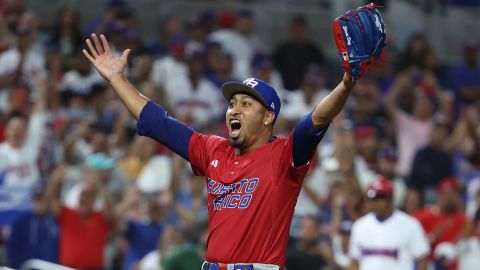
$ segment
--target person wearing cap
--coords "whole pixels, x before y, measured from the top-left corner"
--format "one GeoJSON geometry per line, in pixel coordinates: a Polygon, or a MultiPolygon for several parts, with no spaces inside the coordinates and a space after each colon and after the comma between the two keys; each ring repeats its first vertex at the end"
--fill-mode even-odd
{"type": "MultiPolygon", "coordinates": [[[[436,189],[438,196],[437,204],[425,208],[413,214],[414,217],[419,220],[427,234],[432,250],[431,258],[433,261],[436,249],[439,244],[446,242],[455,244],[461,239],[466,228],[470,225],[470,221],[462,210],[461,193],[462,195],[458,180],[455,177],[449,176],[441,180],[436,189]]],[[[455,263],[448,269],[457,269],[455,263]]]]}
{"type": "Polygon", "coordinates": [[[250,63],[254,53],[254,49],[248,38],[242,33],[244,27],[242,21],[245,19],[240,19],[240,24],[238,23],[239,15],[244,17],[244,14],[240,13],[240,14],[229,11],[222,11],[218,16],[218,23],[219,29],[212,32],[207,37],[210,42],[217,42],[221,44],[222,49],[223,49],[232,56],[233,66],[233,73],[235,77],[242,78],[251,74],[250,63]]]}
{"type": "Polygon", "coordinates": [[[314,110],[302,118],[287,138],[280,138],[273,136],[273,127],[280,113],[281,102],[274,88],[263,81],[253,78],[246,79],[242,82],[229,82],[224,84],[221,90],[229,105],[225,115],[228,132],[228,139],[212,135],[205,135],[195,131],[183,123],[175,119],[163,108],[141,94],[128,82],[123,73],[130,50],[126,50],[121,57],[115,57],[111,52],[105,36],[93,34],[87,41],[88,51],[84,49],[84,54],[92,63],[100,74],[109,82],[120,99],[135,118],[139,120],[137,124],[139,134],[151,137],[168,147],[190,163],[195,174],[201,176],[205,176],[208,193],[209,235],[206,259],[202,269],[283,269],[285,265],[285,252],[288,240],[290,225],[296,201],[316,148],[332,120],[341,110],[354,86],[352,79],[346,74],[336,88],[316,106],[314,110]]]}
{"type": "Polygon", "coordinates": [[[351,269],[370,270],[382,270],[387,269],[391,270],[410,269],[426,270],[428,263],[428,257],[430,250],[427,238],[419,222],[414,218],[401,211],[395,209],[393,202],[393,186],[390,179],[383,177],[378,177],[376,180],[369,184],[366,193],[371,211],[353,223],[351,233],[349,253],[352,260],[351,269]]]}

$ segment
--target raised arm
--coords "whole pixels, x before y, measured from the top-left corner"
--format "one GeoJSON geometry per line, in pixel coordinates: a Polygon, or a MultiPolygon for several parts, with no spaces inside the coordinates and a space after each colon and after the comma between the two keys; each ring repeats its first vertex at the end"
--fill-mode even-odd
{"type": "Polygon", "coordinates": [[[60,195],[63,182],[65,174],[65,165],[60,165],[53,171],[48,182],[48,185],[45,196],[45,201],[48,208],[51,213],[56,216],[60,213],[61,207],[60,195]]]}
{"type": "Polygon", "coordinates": [[[87,38],[86,43],[90,52],[85,49],[83,51],[84,55],[89,59],[99,73],[112,87],[117,95],[128,110],[136,119],[140,119],[140,114],[143,108],[148,103],[149,99],[141,94],[133,85],[128,82],[124,75],[124,70],[127,63],[127,59],[130,52],[130,49],[125,50],[120,58],[113,55],[110,50],[108,42],[103,34],[100,35],[100,40],[94,32],[91,36],[91,40],[87,38]]]}
{"type": "Polygon", "coordinates": [[[330,124],[333,119],[342,109],[349,95],[353,89],[355,84],[349,75],[345,73],[343,79],[333,91],[326,97],[320,101],[313,112],[312,117],[312,121],[315,129],[317,130],[330,124]]]}
{"type": "Polygon", "coordinates": [[[175,119],[162,107],[153,102],[148,98],[144,96],[132,85],[128,81],[124,75],[124,71],[130,49],[125,50],[120,58],[114,56],[111,52],[107,41],[104,35],[100,35],[100,39],[94,34],[91,35],[93,42],[89,39],[85,40],[90,51],[83,50],[84,55],[87,57],[97,70],[112,86],[117,95],[128,110],[138,121],[137,125],[138,133],[143,136],[148,136],[165,145],[174,152],[183,157],[184,159],[189,160],[188,153],[188,148],[190,139],[194,131],[183,123],[175,119]]]}

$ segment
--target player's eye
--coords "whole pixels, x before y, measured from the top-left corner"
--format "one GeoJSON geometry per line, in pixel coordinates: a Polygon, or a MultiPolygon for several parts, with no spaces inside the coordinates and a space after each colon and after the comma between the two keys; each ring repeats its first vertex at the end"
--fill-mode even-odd
{"type": "Polygon", "coordinates": [[[243,102],[243,106],[246,107],[248,107],[252,104],[249,102],[243,102]]]}
{"type": "Polygon", "coordinates": [[[234,107],[234,103],[232,102],[230,102],[228,106],[228,108],[232,109],[234,107]]]}

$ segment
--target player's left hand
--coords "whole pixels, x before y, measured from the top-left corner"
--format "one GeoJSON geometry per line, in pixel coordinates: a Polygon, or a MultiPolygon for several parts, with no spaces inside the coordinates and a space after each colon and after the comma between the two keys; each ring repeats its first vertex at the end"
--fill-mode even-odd
{"type": "Polygon", "coordinates": [[[109,81],[116,76],[123,75],[124,70],[127,63],[127,59],[131,49],[126,49],[122,54],[120,58],[113,55],[110,50],[108,42],[103,34],[100,34],[100,40],[94,32],[91,36],[93,42],[89,39],[86,40],[86,43],[90,51],[85,50],[84,48],[83,53],[89,60],[91,62],[102,77],[109,81]]]}
{"type": "Polygon", "coordinates": [[[362,6],[353,11],[349,11],[334,20],[333,26],[335,42],[344,67],[347,74],[354,79],[360,78],[367,70],[370,63],[379,58],[386,41],[386,29],[381,15],[376,6],[372,3],[362,6]]]}

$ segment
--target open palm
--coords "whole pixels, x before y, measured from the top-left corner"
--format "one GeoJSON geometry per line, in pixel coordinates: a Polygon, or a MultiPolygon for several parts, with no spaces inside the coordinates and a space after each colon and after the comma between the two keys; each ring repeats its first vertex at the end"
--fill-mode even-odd
{"type": "Polygon", "coordinates": [[[123,52],[121,57],[117,57],[112,54],[110,50],[108,42],[103,34],[100,35],[100,41],[96,34],[93,33],[91,36],[93,42],[89,39],[85,40],[89,50],[88,52],[85,48],[83,51],[84,54],[95,67],[102,77],[103,77],[107,80],[111,80],[115,76],[123,75],[124,70],[127,63],[128,54],[130,53],[130,49],[128,49],[123,52]]]}

